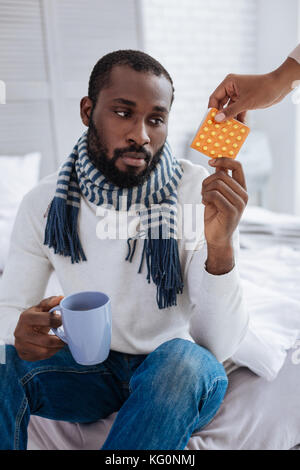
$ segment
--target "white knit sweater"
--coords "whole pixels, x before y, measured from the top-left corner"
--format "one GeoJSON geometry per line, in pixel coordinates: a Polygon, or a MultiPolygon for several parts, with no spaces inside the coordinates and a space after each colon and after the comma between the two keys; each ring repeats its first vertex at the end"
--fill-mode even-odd
{"type": "MultiPolygon", "coordinates": [[[[146,281],[146,266],[138,273],[143,242],[138,242],[132,263],[124,260],[127,254],[127,239],[99,239],[97,235],[101,230],[100,217],[96,213],[97,207],[82,196],[78,222],[78,233],[88,261],[72,264],[69,258],[54,254],[53,250],[43,244],[46,221],[44,215],[54,195],[57,178],[57,172],[46,177],[31,191],[23,199],[15,223],[11,241],[10,252],[1,283],[0,300],[0,338],[7,343],[14,344],[14,332],[20,313],[25,309],[37,304],[44,298],[45,290],[51,273],[54,268],[63,291],[56,294],[66,296],[75,292],[89,290],[98,290],[110,295],[112,306],[112,336],[111,349],[132,354],[148,354],[165,341],[175,338],[182,338],[196,342],[209,349],[220,361],[224,361],[234,353],[246,332],[248,324],[248,314],[244,306],[237,264],[229,273],[222,275],[212,275],[205,270],[206,252],[203,217],[204,207],[201,203],[201,193],[202,181],[209,175],[205,169],[186,160],[180,160],[185,172],[178,188],[178,204],[200,204],[200,219],[198,223],[198,234],[193,249],[185,244],[190,240],[183,238],[178,243],[184,282],[183,294],[177,294],[177,306],[159,310],[156,301],[156,286],[146,281]]],[[[113,209],[106,214],[105,220],[114,220],[117,213],[113,209]]],[[[235,255],[238,250],[238,236],[237,231],[234,236],[235,255]]],[[[178,222],[180,227],[181,221],[179,217],[178,222]]]]}

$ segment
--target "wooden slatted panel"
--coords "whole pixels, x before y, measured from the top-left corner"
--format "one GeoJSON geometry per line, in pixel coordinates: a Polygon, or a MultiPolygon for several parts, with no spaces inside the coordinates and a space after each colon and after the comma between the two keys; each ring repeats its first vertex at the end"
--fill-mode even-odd
{"type": "Polygon", "coordinates": [[[46,80],[47,75],[44,51],[44,43],[43,28],[41,18],[40,4],[39,0],[1,0],[0,5],[0,79],[7,81],[11,80],[16,81],[41,81],[46,80]]]}

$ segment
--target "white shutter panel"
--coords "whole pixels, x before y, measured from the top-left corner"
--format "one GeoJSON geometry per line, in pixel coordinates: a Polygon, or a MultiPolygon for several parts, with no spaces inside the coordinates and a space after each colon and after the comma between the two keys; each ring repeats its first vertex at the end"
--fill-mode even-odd
{"type": "Polygon", "coordinates": [[[40,3],[39,0],[1,0],[0,5],[0,71],[1,79],[5,81],[43,81],[47,80],[47,76],[44,51],[44,40],[41,19],[40,3]]]}
{"type": "Polygon", "coordinates": [[[54,138],[52,132],[51,113],[47,72],[41,5],[39,0],[1,0],[0,5],[0,79],[6,82],[6,105],[0,105],[0,155],[21,155],[27,152],[38,151],[42,152],[41,175],[51,172],[56,167],[54,145],[54,138]]]}

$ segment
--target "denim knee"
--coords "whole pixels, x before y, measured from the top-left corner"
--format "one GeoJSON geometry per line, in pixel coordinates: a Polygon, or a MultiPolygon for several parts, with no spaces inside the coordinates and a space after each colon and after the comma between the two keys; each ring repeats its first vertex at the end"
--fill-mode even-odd
{"type": "Polygon", "coordinates": [[[209,372],[213,375],[218,376],[226,380],[227,378],[225,370],[223,366],[209,350],[191,341],[179,338],[175,338],[162,344],[151,354],[155,353],[162,358],[165,368],[170,369],[182,367],[183,371],[190,371],[190,373],[198,375],[205,372],[209,372]]]}
{"type": "Polygon", "coordinates": [[[151,387],[157,396],[163,396],[172,394],[182,397],[191,391],[192,394],[196,393],[200,397],[208,395],[211,388],[215,382],[220,381],[227,386],[228,380],[223,365],[206,349],[188,340],[179,338],[175,338],[162,344],[147,356],[145,360],[132,376],[130,384],[131,390],[144,382],[145,387],[151,387]]]}

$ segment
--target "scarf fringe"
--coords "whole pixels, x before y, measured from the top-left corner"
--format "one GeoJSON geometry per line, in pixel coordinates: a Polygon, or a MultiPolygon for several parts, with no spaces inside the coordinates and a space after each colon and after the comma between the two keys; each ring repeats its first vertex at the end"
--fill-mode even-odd
{"type": "Polygon", "coordinates": [[[150,274],[153,281],[157,286],[157,293],[156,297],[158,306],[161,309],[177,305],[177,294],[182,293],[183,289],[183,284],[177,242],[173,237],[169,239],[146,239],[145,242],[146,248],[145,248],[148,271],[147,278],[148,282],[150,282],[150,274]]]}
{"type": "MultiPolygon", "coordinates": [[[[144,245],[138,272],[141,272],[143,261],[146,253],[147,271],[147,279],[149,284],[151,280],[157,285],[157,291],[156,298],[159,309],[163,309],[169,307],[177,305],[177,294],[182,293],[183,291],[183,283],[179,256],[177,240],[173,238],[167,239],[153,239],[149,238],[144,240],[144,245]]],[[[134,245],[131,249],[129,238],[128,243],[128,253],[126,259],[131,262],[136,246],[136,238],[134,241],[134,245]]]]}
{"type": "Polygon", "coordinates": [[[54,249],[55,254],[59,254],[67,257],[71,257],[72,264],[87,260],[80,242],[77,230],[77,222],[79,209],[77,207],[66,204],[65,200],[60,198],[54,197],[51,203],[48,214],[45,232],[44,244],[54,249]]]}

